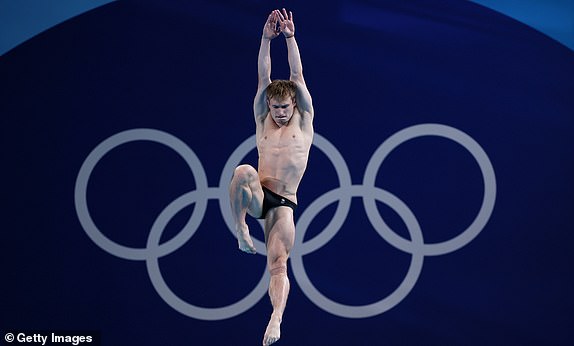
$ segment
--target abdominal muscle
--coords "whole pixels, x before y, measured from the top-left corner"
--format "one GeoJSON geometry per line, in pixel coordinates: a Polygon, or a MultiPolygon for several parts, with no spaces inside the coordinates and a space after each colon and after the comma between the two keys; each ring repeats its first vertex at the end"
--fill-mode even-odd
{"type": "Polygon", "coordinates": [[[273,135],[263,136],[258,141],[258,146],[259,158],[258,171],[261,184],[272,191],[289,199],[297,203],[296,195],[297,189],[307,165],[309,149],[309,145],[300,131],[298,134],[289,134],[276,139],[273,135]]]}

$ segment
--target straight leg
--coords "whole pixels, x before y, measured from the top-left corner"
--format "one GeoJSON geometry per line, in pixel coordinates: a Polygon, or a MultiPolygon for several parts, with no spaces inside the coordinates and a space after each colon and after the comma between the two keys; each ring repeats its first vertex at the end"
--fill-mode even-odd
{"type": "Polygon", "coordinates": [[[269,223],[267,218],[266,223],[272,224],[268,233],[267,242],[268,269],[271,275],[269,289],[269,294],[273,310],[272,314],[267,327],[263,341],[263,345],[266,346],[273,344],[280,338],[280,327],[290,288],[290,284],[287,274],[287,263],[289,254],[294,242],[294,234],[295,230],[292,211],[289,208],[281,207],[269,211],[269,223]]]}

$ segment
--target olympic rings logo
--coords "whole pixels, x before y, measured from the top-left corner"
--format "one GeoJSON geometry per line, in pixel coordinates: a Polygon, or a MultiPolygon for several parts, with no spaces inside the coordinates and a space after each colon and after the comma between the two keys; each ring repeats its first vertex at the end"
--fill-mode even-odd
{"type": "MultiPolygon", "coordinates": [[[[474,239],[484,228],[492,213],[496,197],[496,180],[493,167],[486,153],[476,141],[460,130],[442,124],[421,124],[406,128],[392,135],[378,147],[367,165],[362,185],[353,185],[347,165],[340,153],[330,142],[319,134],[315,134],[313,144],[325,154],[334,165],[340,186],[320,196],[304,210],[296,224],[297,234],[290,258],[294,277],[306,296],[320,308],[334,315],[349,318],[367,318],[383,313],[400,303],[411,291],[421,273],[424,257],[448,254],[461,248],[474,239]],[[481,171],[484,185],[483,200],[479,211],[472,223],[456,237],[440,243],[424,243],[422,230],[412,211],[397,196],[374,185],[377,173],[386,157],[399,145],[409,140],[424,136],[437,136],[449,139],[464,147],[475,159],[481,171]],[[412,255],[408,271],[400,285],[386,297],[374,303],[360,306],[345,305],[331,300],[314,287],[308,276],[303,263],[303,256],[317,250],[330,241],[341,228],[349,212],[352,197],[361,197],[370,223],[383,239],[396,248],[412,255]],[[376,201],[383,202],[400,216],[408,229],[410,240],[401,237],[388,227],[377,210],[376,201]],[[326,207],[335,202],[339,203],[331,221],[319,234],[303,243],[304,236],[314,218],[326,207]]],[[[168,286],[162,276],[158,259],[175,251],[191,239],[203,220],[209,199],[218,199],[222,216],[230,232],[235,236],[231,211],[229,207],[228,184],[235,168],[248,153],[255,148],[254,135],[248,138],[236,148],[225,165],[217,187],[208,187],[206,175],[200,160],[186,144],[170,134],[154,129],[132,129],[113,135],[99,144],[86,158],[79,171],[75,187],[75,206],[78,217],[85,232],[99,247],[113,255],[124,259],[145,261],[151,281],[157,292],[167,304],[182,314],[201,320],[222,320],[239,315],[253,307],[267,293],[269,274],[265,271],[256,287],[244,298],[225,307],[213,308],[198,307],[179,298],[168,286]],[[190,168],[196,183],[196,190],[185,193],[166,206],[152,225],[145,248],[134,248],[121,245],[104,236],[91,218],[87,202],[87,188],[91,173],[102,157],[118,146],[133,141],[150,141],[165,145],[178,153],[190,168]],[[160,244],[162,233],[169,222],[180,210],[195,203],[192,214],[182,230],[173,238],[160,244]]],[[[265,255],[265,246],[260,240],[253,239],[259,254],[265,255]]]]}

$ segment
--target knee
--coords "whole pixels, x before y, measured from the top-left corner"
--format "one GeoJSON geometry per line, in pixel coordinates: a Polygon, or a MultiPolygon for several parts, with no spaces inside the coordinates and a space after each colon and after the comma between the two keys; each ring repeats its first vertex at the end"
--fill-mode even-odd
{"type": "Polygon", "coordinates": [[[233,180],[234,180],[239,183],[248,183],[252,181],[253,179],[257,178],[257,172],[252,166],[244,164],[237,167],[235,169],[233,176],[233,180]]]}
{"type": "Polygon", "coordinates": [[[271,275],[271,276],[282,275],[286,275],[287,273],[287,260],[288,259],[280,257],[282,258],[277,258],[276,260],[269,264],[269,271],[271,275]]]}

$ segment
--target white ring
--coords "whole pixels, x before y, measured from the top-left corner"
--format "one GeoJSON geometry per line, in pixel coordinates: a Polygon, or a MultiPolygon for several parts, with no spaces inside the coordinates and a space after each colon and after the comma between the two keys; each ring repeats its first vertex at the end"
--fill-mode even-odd
{"type": "MultiPolygon", "coordinates": [[[[267,292],[269,278],[269,274],[265,271],[256,287],[246,296],[237,302],[224,307],[214,308],[206,308],[193,305],[183,300],[173,293],[163,278],[159,265],[158,258],[162,255],[159,253],[155,256],[148,256],[146,259],[146,265],[152,284],[160,296],[173,308],[183,314],[197,319],[206,320],[222,320],[236,316],[246,311],[256,304],[267,292]]],[[[162,234],[169,221],[179,212],[187,206],[197,202],[202,197],[197,190],[188,193],[180,197],[165,208],[155,221],[150,232],[147,243],[147,248],[152,250],[160,248],[159,242],[162,234]]],[[[203,220],[194,220],[194,226],[199,224],[203,220]]]]}
{"type": "MultiPolygon", "coordinates": [[[[154,129],[133,129],[118,133],[108,138],[98,145],[87,157],[81,167],[76,181],[75,192],[75,202],[76,210],[79,220],[88,236],[100,247],[111,254],[121,258],[133,260],[143,260],[148,257],[149,248],[134,248],[118,244],[105,236],[94,223],[89,212],[87,200],[87,189],[91,173],[99,161],[111,150],[123,144],[134,141],[150,141],[162,144],[176,151],[185,161],[192,171],[198,192],[207,190],[207,178],[201,163],[193,151],[182,141],[170,134],[154,129]]],[[[207,207],[207,199],[198,202],[188,222],[177,236],[160,245],[159,251],[164,255],[169,253],[183,244],[193,235],[195,229],[191,227],[191,222],[197,219],[196,215],[200,215],[202,219],[207,207]]]]}
{"type": "Polygon", "coordinates": [[[368,218],[380,235],[393,246],[405,252],[411,253],[420,252],[428,256],[442,255],[458,250],[474,239],[484,228],[492,213],[496,197],[496,181],[493,167],[486,153],[476,141],[462,131],[448,126],[437,124],[422,124],[409,127],[397,132],[380,145],[373,155],[367,166],[363,182],[364,186],[374,186],[378,170],[389,153],[401,144],[411,139],[423,136],[438,136],[450,139],[461,145],[470,152],[479,165],[483,177],[484,187],[484,195],[480,210],[471,225],[459,235],[447,241],[428,244],[421,244],[422,248],[418,248],[419,245],[399,236],[388,227],[378,212],[374,198],[364,198],[364,205],[368,218]]]}
{"type": "MultiPolygon", "coordinates": [[[[403,300],[414,286],[422,269],[424,257],[422,253],[413,253],[410,265],[407,273],[401,284],[391,294],[375,303],[361,306],[351,306],[338,303],[324,296],[311,282],[304,268],[302,257],[304,253],[293,251],[290,257],[294,275],[300,287],[306,295],[310,299],[318,306],[329,313],[342,317],[351,318],[365,318],[374,316],[389,310],[403,300]]],[[[377,200],[384,202],[396,212],[404,221],[414,244],[419,245],[423,244],[422,232],[416,219],[408,207],[400,200],[390,193],[379,188],[370,188],[363,186],[354,186],[344,189],[336,189],[329,192],[314,201],[312,205],[303,213],[297,225],[297,231],[301,234],[293,248],[302,247],[301,241],[311,222],[312,218],[307,210],[321,210],[337,200],[343,195],[357,196],[361,197],[370,196],[377,200]]],[[[346,252],[345,256],[353,255],[346,252]]]]}

